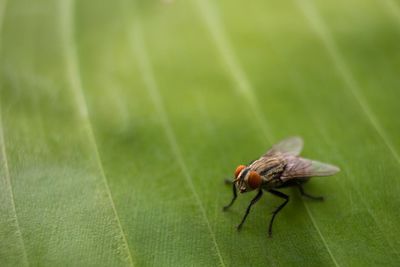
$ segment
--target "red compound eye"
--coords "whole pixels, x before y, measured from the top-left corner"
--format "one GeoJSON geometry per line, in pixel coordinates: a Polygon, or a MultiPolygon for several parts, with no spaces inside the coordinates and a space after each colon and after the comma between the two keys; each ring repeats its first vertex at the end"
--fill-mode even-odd
{"type": "Polygon", "coordinates": [[[262,182],[261,176],[256,172],[255,171],[251,171],[249,174],[247,184],[248,182],[249,187],[253,189],[259,188],[262,182]]]}
{"type": "Polygon", "coordinates": [[[235,173],[235,178],[237,178],[242,170],[247,167],[244,165],[240,165],[236,168],[235,173]]]}

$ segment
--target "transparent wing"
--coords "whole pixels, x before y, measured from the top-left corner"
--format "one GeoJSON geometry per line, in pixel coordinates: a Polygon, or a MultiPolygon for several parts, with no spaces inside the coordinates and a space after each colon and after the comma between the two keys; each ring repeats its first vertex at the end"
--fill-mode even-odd
{"type": "Polygon", "coordinates": [[[299,155],[303,147],[303,141],[301,137],[292,137],[285,139],[278,143],[272,146],[273,147],[262,156],[271,156],[277,154],[285,154],[292,155],[296,156],[299,155]]]}
{"type": "Polygon", "coordinates": [[[338,167],[333,165],[312,160],[302,158],[293,156],[286,157],[287,164],[285,169],[282,174],[281,179],[297,178],[319,176],[327,176],[332,175],[341,170],[338,167]]]}

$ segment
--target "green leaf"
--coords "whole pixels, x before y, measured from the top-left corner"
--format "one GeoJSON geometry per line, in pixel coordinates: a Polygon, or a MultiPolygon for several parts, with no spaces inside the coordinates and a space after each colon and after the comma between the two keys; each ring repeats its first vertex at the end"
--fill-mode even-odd
{"type": "Polygon", "coordinates": [[[400,159],[399,80],[400,4],[395,1],[317,1],[313,0],[275,1],[220,1],[202,0],[180,1],[138,1],[2,0],[0,4],[1,61],[0,112],[0,266],[363,266],[367,265],[396,266],[400,263],[399,192],[400,159]],[[283,201],[268,193],[254,206],[241,232],[235,231],[254,193],[242,194],[227,213],[221,210],[232,198],[231,189],[223,184],[223,178],[230,178],[237,164],[245,164],[263,154],[273,144],[291,135],[301,135],[305,142],[303,156],[339,166],[342,171],[335,176],[311,179],[305,187],[307,193],[325,196],[324,203],[302,198],[296,189],[282,189],[290,198],[290,203],[276,216],[272,238],[268,238],[267,229],[272,210],[283,201]]]}

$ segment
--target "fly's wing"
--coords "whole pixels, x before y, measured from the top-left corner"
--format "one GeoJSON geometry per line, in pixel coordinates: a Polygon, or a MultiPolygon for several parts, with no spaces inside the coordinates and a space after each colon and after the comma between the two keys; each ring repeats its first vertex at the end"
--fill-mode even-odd
{"type": "Polygon", "coordinates": [[[289,155],[298,156],[300,153],[303,147],[303,142],[302,138],[298,137],[292,137],[285,139],[278,143],[272,146],[273,147],[262,156],[265,157],[272,156],[278,154],[285,154],[289,155]]]}
{"type": "Polygon", "coordinates": [[[285,158],[287,163],[285,169],[281,177],[282,180],[287,180],[291,178],[303,178],[317,176],[328,176],[336,173],[341,170],[336,166],[316,161],[298,157],[294,156],[289,156],[285,158]]]}

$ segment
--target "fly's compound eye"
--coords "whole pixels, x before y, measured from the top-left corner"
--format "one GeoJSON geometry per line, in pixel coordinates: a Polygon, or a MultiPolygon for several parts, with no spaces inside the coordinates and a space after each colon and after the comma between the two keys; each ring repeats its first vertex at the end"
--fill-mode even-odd
{"type": "Polygon", "coordinates": [[[235,173],[235,178],[239,178],[238,177],[241,171],[245,168],[247,167],[244,165],[240,165],[236,168],[235,173]]]}
{"type": "Polygon", "coordinates": [[[247,182],[250,188],[253,189],[259,188],[262,182],[262,178],[261,177],[257,172],[253,171],[252,170],[249,174],[247,182]]]}

